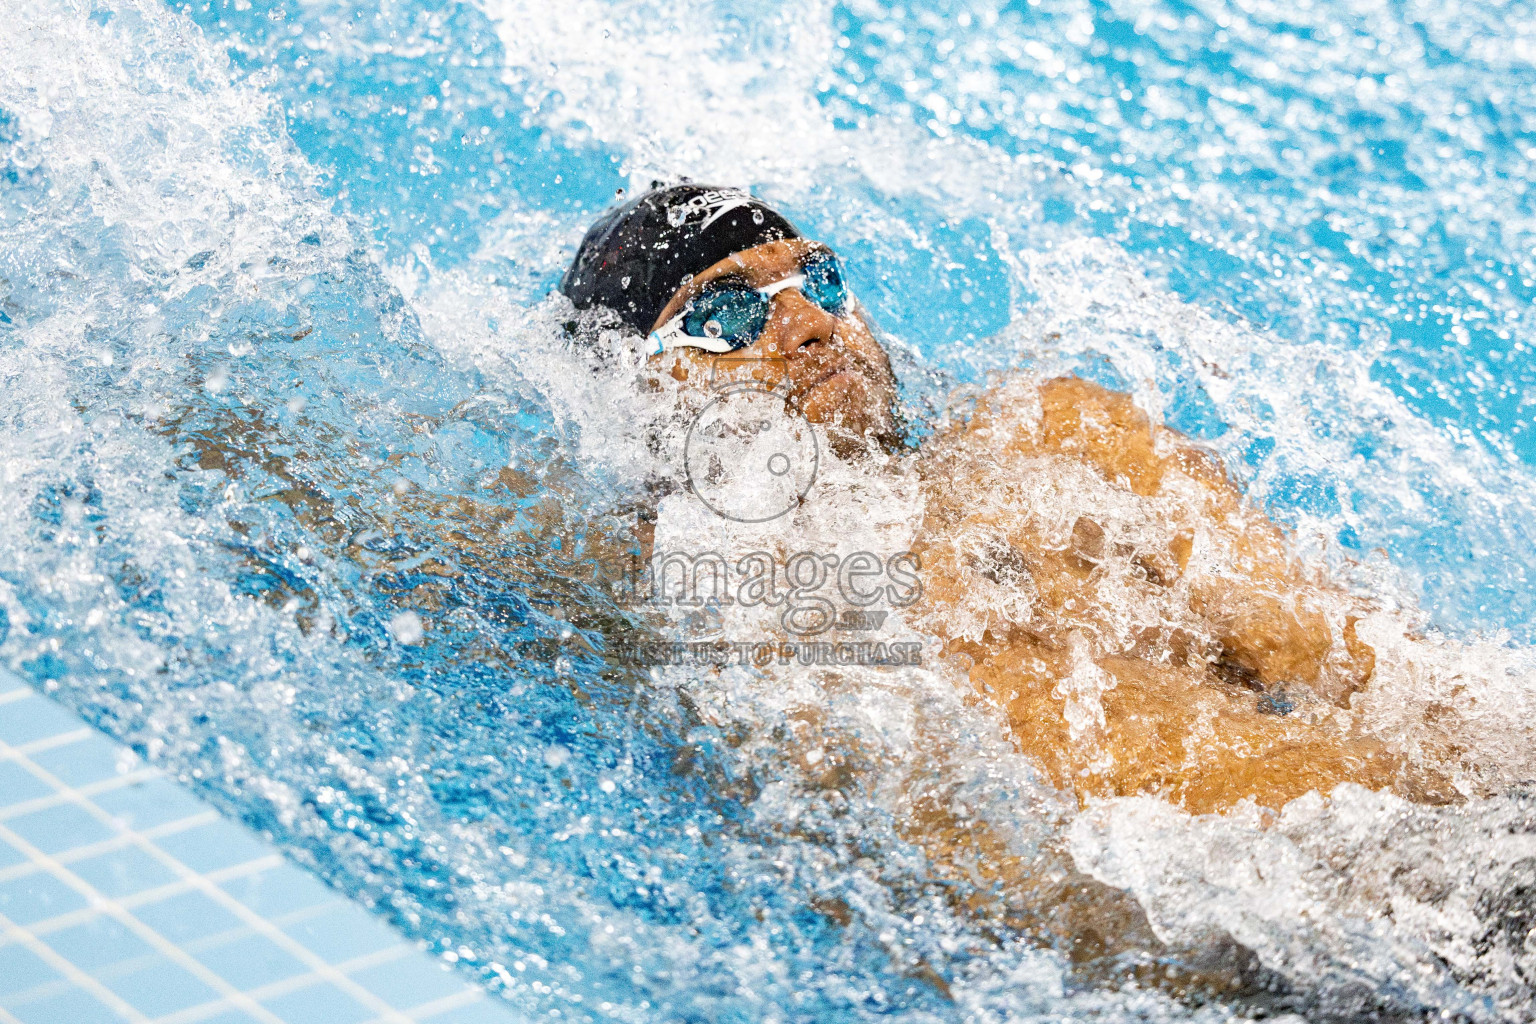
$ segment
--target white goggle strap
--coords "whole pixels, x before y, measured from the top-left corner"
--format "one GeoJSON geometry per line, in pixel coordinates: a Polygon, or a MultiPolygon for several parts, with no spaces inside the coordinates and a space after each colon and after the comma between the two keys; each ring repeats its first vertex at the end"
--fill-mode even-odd
{"type": "Polygon", "coordinates": [[[647,356],[654,356],[666,350],[687,347],[698,348],[716,354],[723,354],[735,350],[731,343],[722,338],[698,337],[687,334],[683,329],[683,314],[680,313],[649,335],[647,356]]]}
{"type": "MultiPolygon", "coordinates": [[[[684,347],[694,347],[716,354],[725,354],[736,350],[731,343],[722,338],[700,337],[687,334],[683,328],[684,312],[680,312],[648,336],[649,347],[646,353],[647,357],[657,355],[669,349],[684,347]]],[[[769,299],[781,291],[803,286],[805,278],[804,274],[796,274],[755,290],[769,299]]]]}

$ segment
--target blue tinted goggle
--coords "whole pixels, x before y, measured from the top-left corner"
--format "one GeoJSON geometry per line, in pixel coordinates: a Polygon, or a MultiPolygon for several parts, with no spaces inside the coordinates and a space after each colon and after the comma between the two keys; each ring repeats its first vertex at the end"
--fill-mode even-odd
{"type": "Polygon", "coordinates": [[[754,288],[741,284],[723,284],[718,287],[708,287],[688,301],[681,311],[650,334],[651,355],[675,348],[693,347],[717,354],[735,351],[753,345],[767,325],[773,296],[786,289],[797,289],[809,301],[834,316],[844,316],[851,302],[840,263],[835,256],[828,253],[812,256],[802,265],[801,272],[764,287],[754,288]]]}

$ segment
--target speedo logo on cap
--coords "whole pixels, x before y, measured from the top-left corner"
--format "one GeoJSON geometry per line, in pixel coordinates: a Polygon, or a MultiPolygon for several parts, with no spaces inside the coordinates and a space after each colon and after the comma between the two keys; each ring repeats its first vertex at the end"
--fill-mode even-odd
{"type": "Polygon", "coordinates": [[[753,198],[749,193],[736,189],[713,189],[694,196],[685,202],[668,207],[668,222],[675,227],[700,217],[699,230],[706,230],[727,213],[751,205],[753,198]]]}

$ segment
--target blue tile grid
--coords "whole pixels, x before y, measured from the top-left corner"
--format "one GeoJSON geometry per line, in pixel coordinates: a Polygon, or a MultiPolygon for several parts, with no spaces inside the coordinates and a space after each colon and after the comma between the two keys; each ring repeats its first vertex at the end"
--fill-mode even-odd
{"type": "Polygon", "coordinates": [[[524,1019],[512,1006],[485,993],[411,943],[381,920],[286,861],[259,836],[216,811],[60,706],[0,669],[0,1024],[507,1024],[524,1019]]]}

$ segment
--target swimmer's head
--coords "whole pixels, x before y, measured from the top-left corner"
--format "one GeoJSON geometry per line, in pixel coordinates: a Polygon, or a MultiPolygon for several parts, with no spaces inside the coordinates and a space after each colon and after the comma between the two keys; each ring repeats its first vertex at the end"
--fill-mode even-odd
{"type": "Polygon", "coordinates": [[[605,307],[650,341],[653,361],[679,380],[706,384],[748,378],[785,391],[809,421],[830,427],[833,447],[843,449],[866,437],[887,446],[896,443],[895,384],[889,362],[849,291],[838,260],[827,246],[805,239],[786,218],[742,190],[685,184],[655,189],[608,212],[588,232],[560,287],[578,308],[605,307]]]}

